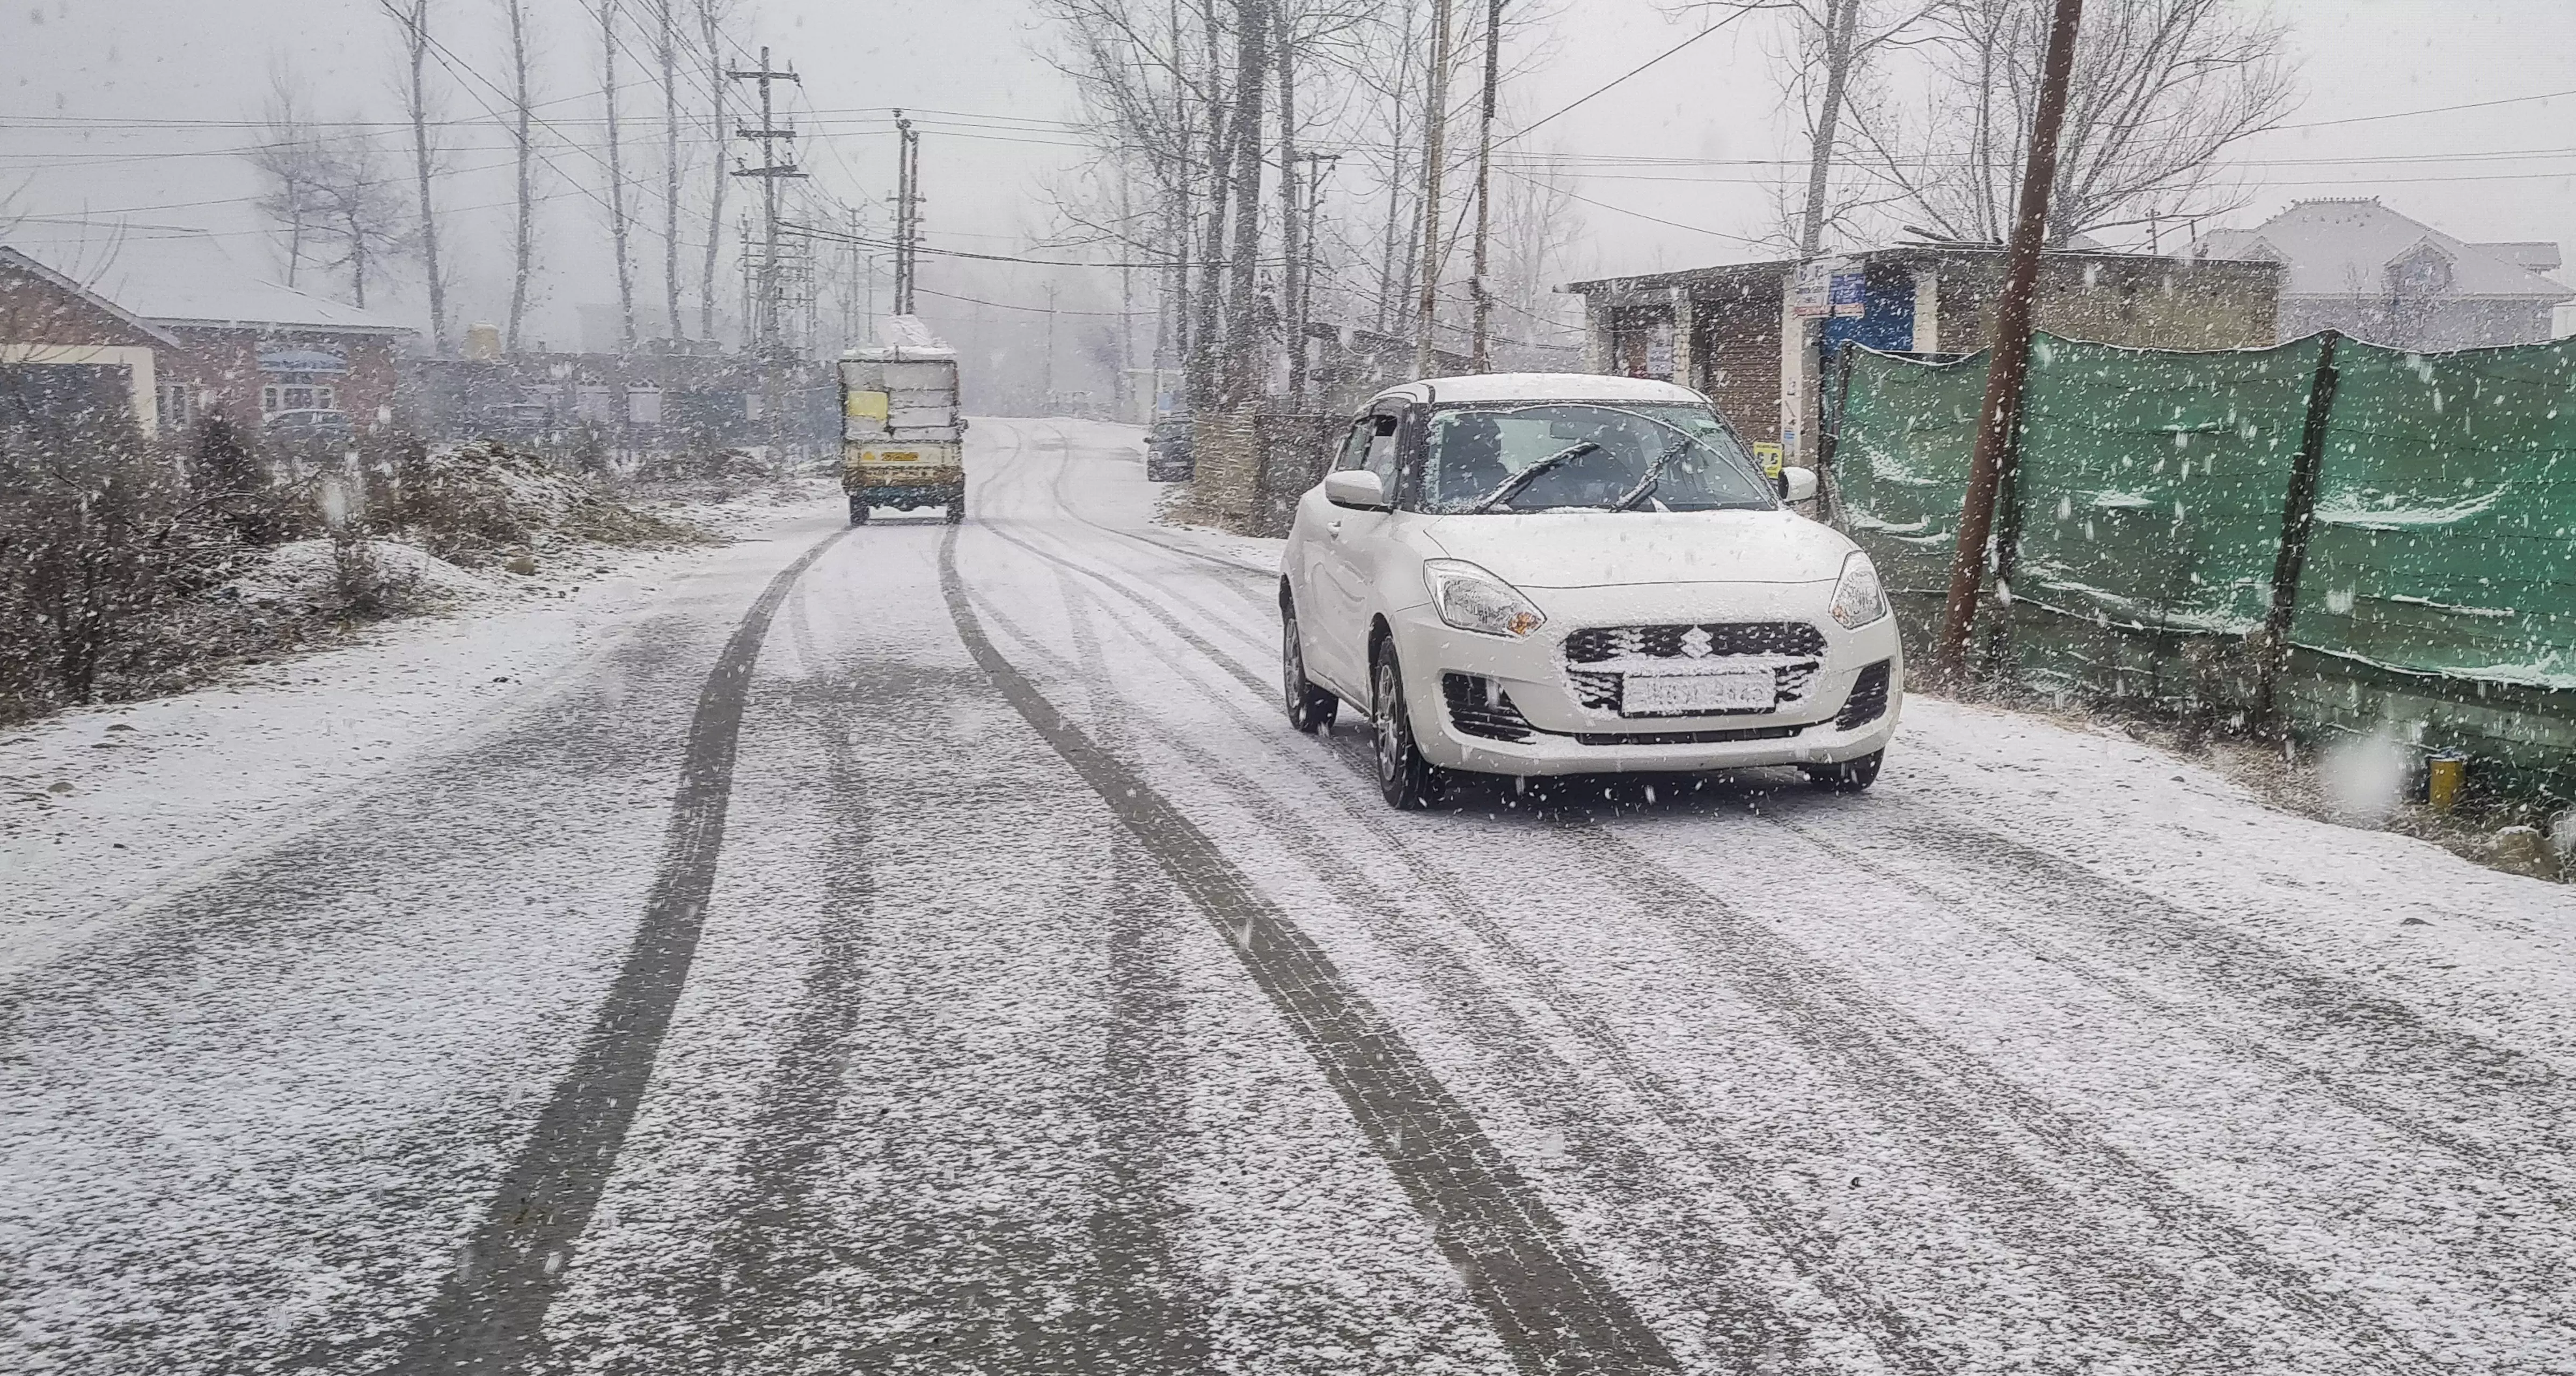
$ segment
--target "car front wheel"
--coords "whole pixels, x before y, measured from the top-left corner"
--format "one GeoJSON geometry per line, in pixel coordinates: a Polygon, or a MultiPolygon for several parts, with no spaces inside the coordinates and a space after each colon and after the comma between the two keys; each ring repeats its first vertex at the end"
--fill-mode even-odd
{"type": "Polygon", "coordinates": [[[1300,630],[1293,603],[1283,596],[1281,608],[1282,633],[1281,666],[1286,713],[1291,724],[1299,731],[1312,734],[1330,726],[1337,716],[1340,700],[1336,695],[1315,685],[1307,676],[1303,662],[1300,630]]]}
{"type": "Polygon", "coordinates": [[[1373,716],[1376,770],[1382,794],[1390,805],[1399,809],[1427,808],[1437,802],[1443,790],[1443,773],[1424,759],[1417,747],[1402,686],[1402,673],[1392,641],[1380,643],[1373,660],[1373,716]]]}
{"type": "Polygon", "coordinates": [[[1819,788],[1836,792],[1857,793],[1869,788],[1879,773],[1884,753],[1883,749],[1860,758],[1833,764],[1800,766],[1810,783],[1819,788]]]}

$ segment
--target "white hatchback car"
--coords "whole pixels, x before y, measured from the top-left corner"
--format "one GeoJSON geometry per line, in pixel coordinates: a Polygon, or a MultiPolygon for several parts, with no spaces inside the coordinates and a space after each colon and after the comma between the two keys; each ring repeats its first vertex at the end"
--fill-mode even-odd
{"type": "Polygon", "coordinates": [[[1450,770],[1519,776],[1800,766],[1821,786],[1857,791],[1873,781],[1901,708],[1903,664],[1895,622],[1871,562],[1844,536],[1785,505],[1814,495],[1815,475],[1795,467],[1768,481],[1703,395],[1668,383],[1590,375],[1512,374],[1425,380],[1384,391],[1348,430],[1324,482],[1301,498],[1284,553],[1280,594],[1286,711],[1300,730],[1320,730],[1346,700],[1370,711],[1382,792],[1398,808],[1434,801],[1450,770]]]}

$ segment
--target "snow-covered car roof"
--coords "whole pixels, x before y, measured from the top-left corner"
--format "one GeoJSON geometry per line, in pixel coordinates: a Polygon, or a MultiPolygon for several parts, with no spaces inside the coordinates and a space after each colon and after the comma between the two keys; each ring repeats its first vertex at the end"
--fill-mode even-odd
{"type": "Polygon", "coordinates": [[[1706,399],[1697,392],[1670,382],[1608,375],[1565,373],[1500,373],[1427,379],[1386,389],[1377,395],[1436,403],[1475,402],[1613,401],[1677,404],[1705,404],[1706,399]]]}

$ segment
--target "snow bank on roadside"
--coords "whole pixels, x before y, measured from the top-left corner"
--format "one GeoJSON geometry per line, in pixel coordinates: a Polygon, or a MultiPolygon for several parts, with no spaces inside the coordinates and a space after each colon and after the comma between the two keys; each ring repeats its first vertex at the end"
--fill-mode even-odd
{"type": "MultiPolygon", "coordinates": [[[[255,565],[216,590],[216,595],[236,599],[248,605],[293,613],[328,614],[340,606],[338,551],[333,539],[314,539],[293,542],[257,552],[255,565]]],[[[473,601],[504,594],[506,590],[491,578],[449,562],[412,544],[394,540],[367,540],[363,546],[375,564],[377,575],[403,592],[426,601],[445,603],[473,601]]]]}

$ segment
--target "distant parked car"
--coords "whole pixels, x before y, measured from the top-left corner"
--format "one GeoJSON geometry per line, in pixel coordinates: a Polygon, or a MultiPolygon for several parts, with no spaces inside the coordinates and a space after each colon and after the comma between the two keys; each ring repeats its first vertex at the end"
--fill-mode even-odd
{"type": "Polygon", "coordinates": [[[323,439],[341,439],[355,435],[355,426],[347,413],[338,410],[300,409],[273,413],[265,420],[264,429],[273,437],[284,439],[308,438],[323,439]]]}
{"type": "Polygon", "coordinates": [[[1164,415],[1156,418],[1146,438],[1146,478],[1152,482],[1177,482],[1190,480],[1194,474],[1194,450],[1191,418],[1184,415],[1164,415]]]}

